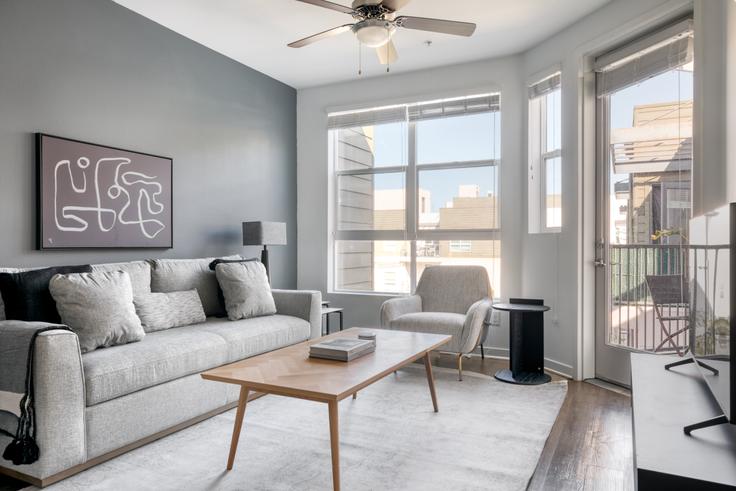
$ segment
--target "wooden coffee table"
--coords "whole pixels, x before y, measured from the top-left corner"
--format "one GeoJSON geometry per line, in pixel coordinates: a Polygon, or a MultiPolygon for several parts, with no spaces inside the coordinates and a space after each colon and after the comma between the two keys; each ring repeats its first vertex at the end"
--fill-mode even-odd
{"type": "Polygon", "coordinates": [[[340,490],[338,415],[338,402],[349,396],[355,397],[358,391],[381,379],[400,368],[423,357],[431,397],[435,413],[438,407],[429,353],[450,341],[451,336],[375,329],[377,346],[375,352],[349,362],[314,359],[308,357],[310,344],[338,337],[357,337],[360,328],[352,328],[328,336],[287,347],[204,372],[200,375],[205,379],[240,385],[240,394],[227,464],[227,469],[232,470],[249,392],[253,391],[328,403],[332,461],[333,489],[340,490]]]}

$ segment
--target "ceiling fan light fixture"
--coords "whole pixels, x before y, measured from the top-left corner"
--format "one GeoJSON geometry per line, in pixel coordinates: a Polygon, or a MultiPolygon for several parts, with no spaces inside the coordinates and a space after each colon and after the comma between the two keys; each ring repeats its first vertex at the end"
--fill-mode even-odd
{"type": "Polygon", "coordinates": [[[396,29],[395,25],[384,20],[376,19],[368,19],[355,24],[352,29],[359,41],[368,47],[375,48],[383,46],[390,41],[396,29]]]}

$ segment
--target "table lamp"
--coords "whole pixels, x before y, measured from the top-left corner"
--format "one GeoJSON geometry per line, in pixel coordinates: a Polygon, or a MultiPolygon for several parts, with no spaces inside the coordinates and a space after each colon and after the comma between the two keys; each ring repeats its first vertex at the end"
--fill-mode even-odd
{"type": "Polygon", "coordinates": [[[263,249],[261,253],[261,261],[265,268],[270,282],[269,258],[267,246],[272,245],[287,245],[287,240],[286,223],[282,222],[252,221],[252,222],[242,222],[243,232],[243,245],[262,245],[263,249]]]}

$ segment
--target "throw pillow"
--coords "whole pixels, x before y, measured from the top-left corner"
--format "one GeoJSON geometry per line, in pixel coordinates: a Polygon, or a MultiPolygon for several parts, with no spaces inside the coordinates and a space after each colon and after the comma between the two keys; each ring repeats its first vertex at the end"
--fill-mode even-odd
{"type": "MultiPolygon", "coordinates": [[[[196,289],[200,297],[206,315],[221,317],[226,315],[224,305],[220,298],[219,286],[214,272],[209,270],[209,265],[216,257],[196,259],[159,259],[153,260],[151,287],[151,292],[163,292],[184,291],[192,289],[196,289]]],[[[240,255],[232,255],[222,259],[241,259],[240,255]]]]}
{"type": "Polygon", "coordinates": [[[141,340],[145,335],[141,322],[136,313],[133,301],[132,284],[128,273],[121,271],[98,272],[71,274],[58,274],[50,279],[49,289],[56,303],[62,321],[78,335],[81,351],[88,352],[100,347],[107,347],[141,340]]]}
{"type": "Polygon", "coordinates": [[[52,277],[57,274],[79,273],[92,271],[88,264],[87,265],[69,266],[55,267],[9,273],[0,273],[0,290],[5,308],[5,317],[10,320],[36,321],[54,323],[60,323],[60,317],[53,298],[49,290],[49,283],[52,277]]]}
{"type": "Polygon", "coordinates": [[[151,264],[147,261],[130,261],[130,262],[95,264],[91,266],[93,272],[100,271],[126,271],[130,276],[134,297],[141,295],[147,294],[151,292],[151,264]]]}
{"type": "Polygon", "coordinates": [[[222,290],[229,320],[235,320],[267,315],[271,315],[276,313],[275,303],[272,295],[265,268],[261,262],[245,262],[243,263],[232,263],[218,264],[216,268],[216,276],[222,290]]]}
{"type": "Polygon", "coordinates": [[[206,318],[201,301],[196,289],[186,291],[163,293],[151,293],[134,297],[135,308],[144,329],[147,333],[197,323],[205,322],[206,318]]]}

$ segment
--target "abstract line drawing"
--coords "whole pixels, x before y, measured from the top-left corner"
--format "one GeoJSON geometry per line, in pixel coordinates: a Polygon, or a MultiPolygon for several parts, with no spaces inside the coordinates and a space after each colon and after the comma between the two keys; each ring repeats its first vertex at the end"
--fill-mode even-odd
{"type": "MultiPolygon", "coordinates": [[[[153,238],[166,228],[164,223],[156,219],[143,217],[143,201],[147,202],[144,210],[150,215],[157,215],[163,212],[164,206],[158,199],[162,190],[162,185],[156,181],[156,177],[137,172],[121,172],[122,167],[131,163],[130,159],[118,157],[100,159],[95,163],[93,187],[96,199],[95,206],[78,206],[67,204],[59,194],[59,180],[67,177],[74,192],[82,195],[87,193],[87,173],[81,173],[81,184],[76,183],[72,171],[72,163],[68,160],[62,160],[56,163],[54,171],[54,196],[55,222],[58,229],[63,231],[80,232],[88,230],[89,222],[77,213],[83,211],[96,213],[98,229],[103,232],[111,232],[117,223],[139,225],[142,234],[148,238],[153,238]],[[100,166],[110,163],[114,168],[114,179],[112,183],[101,185],[99,177],[100,166]],[[135,203],[137,211],[132,218],[128,218],[128,211],[132,203],[130,186],[141,184],[140,188],[133,191],[137,196],[135,203]],[[104,194],[112,200],[125,196],[118,209],[103,206],[102,198],[104,194]],[[70,226],[61,223],[60,219],[75,221],[78,225],[70,226]],[[109,225],[104,223],[103,217],[107,213],[109,225]],[[107,189],[100,189],[103,185],[107,189]],[[152,186],[153,190],[147,188],[152,186]]],[[[85,157],[79,157],[76,164],[79,169],[88,169],[91,161],[85,157]]]]}
{"type": "Polygon", "coordinates": [[[40,248],[87,247],[171,247],[171,159],[39,134],[37,138],[38,150],[40,209],[40,248]]]}

